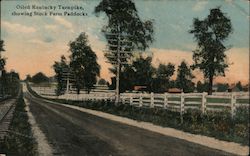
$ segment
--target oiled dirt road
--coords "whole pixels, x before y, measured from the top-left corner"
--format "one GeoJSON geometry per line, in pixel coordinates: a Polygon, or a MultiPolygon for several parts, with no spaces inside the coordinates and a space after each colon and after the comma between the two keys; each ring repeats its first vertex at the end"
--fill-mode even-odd
{"type": "Polygon", "coordinates": [[[229,154],[221,151],[212,149],[196,144],[182,140],[173,137],[169,137],[138,128],[105,119],[95,116],[73,109],[43,101],[42,99],[32,97],[27,93],[25,93],[25,97],[30,104],[30,110],[40,128],[45,135],[49,143],[54,150],[54,155],[59,155],[94,156],[98,155],[102,156],[111,155],[142,156],[175,156],[184,155],[188,156],[197,155],[207,156],[224,155],[229,155],[229,154]]]}

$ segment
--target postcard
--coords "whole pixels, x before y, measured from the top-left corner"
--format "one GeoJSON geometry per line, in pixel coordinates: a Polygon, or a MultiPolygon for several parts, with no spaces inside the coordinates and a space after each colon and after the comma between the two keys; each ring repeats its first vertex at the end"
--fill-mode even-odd
{"type": "Polygon", "coordinates": [[[249,155],[249,149],[249,0],[221,0],[215,1],[199,0],[93,0],[1,0],[0,75],[0,155],[108,155],[131,155],[135,156],[158,155],[249,155]]]}

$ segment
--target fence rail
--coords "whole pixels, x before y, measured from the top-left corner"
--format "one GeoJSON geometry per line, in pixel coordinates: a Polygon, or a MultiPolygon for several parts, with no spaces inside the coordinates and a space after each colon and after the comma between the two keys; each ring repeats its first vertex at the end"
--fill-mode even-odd
{"type": "MultiPolygon", "coordinates": [[[[213,93],[213,95],[207,95],[207,93],[188,93],[174,94],[166,93],[162,94],[148,93],[121,93],[120,98],[122,103],[132,105],[138,107],[148,107],[152,108],[157,107],[174,111],[180,112],[181,115],[185,113],[188,109],[195,110],[200,110],[204,114],[210,111],[218,112],[227,110],[230,111],[232,117],[234,117],[236,112],[237,108],[242,107],[249,107],[249,92],[233,92],[231,93],[213,93]]],[[[72,100],[78,101],[87,100],[115,100],[115,95],[113,91],[101,92],[91,92],[88,94],[84,93],[78,94],[80,95],[74,94],[66,94],[59,96],[55,96],[55,88],[42,88],[32,87],[32,89],[42,96],[48,98],[54,98],[72,100]]]]}

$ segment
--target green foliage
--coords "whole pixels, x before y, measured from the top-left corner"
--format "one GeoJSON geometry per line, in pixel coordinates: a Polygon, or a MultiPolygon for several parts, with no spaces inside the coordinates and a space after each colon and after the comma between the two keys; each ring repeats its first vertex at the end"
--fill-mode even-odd
{"type": "Polygon", "coordinates": [[[93,51],[88,43],[87,35],[85,33],[81,33],[76,39],[76,40],[69,43],[71,55],[70,56],[70,67],[71,67],[75,77],[75,82],[74,82],[77,89],[77,92],[79,95],[80,89],[85,88],[89,93],[93,86],[97,81],[97,76],[99,76],[100,72],[100,67],[97,62],[97,57],[94,51],[93,51]]]}
{"type": "Polygon", "coordinates": [[[4,96],[3,97],[7,95],[7,96],[11,96],[11,97],[15,96],[18,92],[19,88],[19,74],[14,71],[8,72],[5,71],[5,69],[2,73],[2,77],[0,77],[0,96],[4,96]]]}
{"type": "Polygon", "coordinates": [[[199,134],[214,137],[218,139],[229,141],[237,142],[245,145],[249,144],[249,115],[249,111],[248,107],[237,108],[236,115],[234,119],[231,118],[231,115],[229,109],[219,113],[217,112],[207,112],[207,114],[203,115],[200,110],[193,110],[189,109],[184,113],[183,118],[183,123],[181,123],[180,113],[160,108],[139,107],[135,107],[130,105],[123,104],[115,105],[115,103],[111,101],[90,101],[92,100],[84,101],[74,101],[58,99],[53,99],[59,102],[86,108],[105,112],[110,113],[116,115],[125,117],[140,121],[144,121],[149,122],[166,127],[170,127],[174,128],[195,134],[199,134]]]}
{"type": "Polygon", "coordinates": [[[218,83],[217,86],[218,87],[217,91],[220,92],[226,92],[228,90],[229,86],[227,83],[218,83]]]}
{"type": "Polygon", "coordinates": [[[53,64],[53,68],[56,74],[55,76],[57,81],[57,86],[56,93],[57,95],[61,95],[61,94],[65,93],[66,87],[66,82],[67,84],[65,77],[66,72],[65,74],[65,72],[68,68],[69,70],[69,65],[67,64],[65,56],[61,56],[61,58],[60,62],[55,61],[54,66],[53,64]]]}
{"type": "Polygon", "coordinates": [[[152,91],[155,92],[159,93],[166,92],[169,87],[170,89],[170,77],[174,74],[175,70],[175,68],[174,64],[168,63],[167,65],[163,64],[159,64],[158,68],[156,70],[156,76],[157,77],[153,78],[152,85],[152,91]]]}
{"type": "Polygon", "coordinates": [[[222,43],[227,39],[229,35],[232,31],[232,25],[230,19],[222,12],[221,12],[220,8],[215,8],[210,10],[210,14],[204,20],[200,20],[197,18],[194,19],[192,28],[189,32],[194,35],[194,37],[197,42],[197,49],[194,51],[193,56],[194,63],[193,68],[197,68],[203,71],[205,78],[209,79],[209,84],[208,93],[212,95],[213,78],[218,75],[225,76],[224,70],[228,68],[228,64],[226,60],[226,56],[224,52],[228,49],[222,43]]]}
{"type": "Polygon", "coordinates": [[[42,83],[44,83],[49,82],[49,78],[43,73],[41,72],[39,72],[33,76],[32,77],[32,82],[37,84],[42,83]]]}
{"type": "MultiPolygon", "coordinates": [[[[117,62],[118,58],[117,51],[120,50],[126,51],[132,53],[122,53],[120,59],[121,62],[128,62],[128,59],[133,56],[132,51],[139,49],[140,50],[144,50],[149,47],[149,46],[153,41],[153,35],[154,31],[153,26],[153,20],[142,21],[139,16],[135,5],[132,0],[121,0],[117,1],[111,0],[102,0],[95,8],[95,14],[98,15],[101,13],[105,13],[108,18],[108,22],[107,25],[103,26],[102,30],[108,43],[107,45],[109,53],[105,53],[105,56],[109,62],[117,62]],[[125,42],[118,42],[118,40],[126,40],[131,42],[133,44],[129,44],[125,42]],[[108,35],[111,34],[117,34],[121,34],[120,37],[117,35],[108,35]],[[118,44],[119,46],[120,49],[118,49],[118,44]]],[[[131,88],[133,86],[132,82],[133,76],[127,73],[130,69],[124,70],[124,73],[120,72],[120,82],[126,81],[130,82],[127,85],[122,83],[120,85],[121,87],[120,91],[124,91],[131,88]]],[[[115,65],[109,70],[116,75],[117,67],[115,65]]],[[[109,88],[114,88],[116,83],[113,83],[109,88]]],[[[122,64],[120,68],[127,68],[122,64]]],[[[117,78],[113,78],[112,83],[115,79],[117,78]]]]}
{"type": "Polygon", "coordinates": [[[193,84],[192,80],[194,77],[192,73],[190,68],[185,61],[182,61],[180,65],[178,66],[177,75],[176,83],[177,87],[183,90],[183,92],[193,92],[194,90],[194,82],[193,84]]]}
{"type": "Polygon", "coordinates": [[[108,32],[117,33],[118,31],[124,34],[130,35],[128,39],[134,43],[134,48],[144,50],[149,47],[149,44],[153,42],[153,22],[152,20],[142,21],[139,16],[135,5],[133,1],[129,0],[121,0],[117,1],[109,0],[103,0],[95,7],[95,11],[96,15],[97,15],[102,12],[106,14],[108,18],[108,24],[103,27],[103,32],[108,33],[108,32]]]}
{"type": "MultiPolygon", "coordinates": [[[[127,90],[133,90],[133,87],[136,86],[145,86],[148,88],[145,90],[150,91],[152,80],[153,74],[154,76],[155,71],[154,67],[152,65],[152,57],[148,56],[147,57],[143,57],[141,54],[140,56],[134,59],[131,65],[124,65],[122,69],[121,67],[120,84],[120,92],[123,92],[127,90]]],[[[110,87],[112,89],[114,89],[116,85],[116,78],[114,77],[111,79],[112,83],[110,87]]]]}
{"type": "Polygon", "coordinates": [[[208,89],[208,83],[207,82],[203,83],[200,81],[198,81],[196,85],[197,92],[201,92],[199,93],[206,92],[208,89]]]}
{"type": "Polygon", "coordinates": [[[240,82],[236,83],[236,86],[239,90],[240,91],[244,90],[243,89],[241,82],[239,81],[240,82]]]}
{"type": "Polygon", "coordinates": [[[134,71],[134,78],[135,76],[134,84],[140,86],[145,86],[149,87],[152,81],[152,77],[154,73],[154,68],[152,66],[152,57],[148,57],[144,58],[145,57],[141,56],[134,61],[133,60],[132,68],[134,71]]]}
{"type": "Polygon", "coordinates": [[[105,79],[101,78],[98,82],[99,85],[107,85],[107,81],[105,79]]]}

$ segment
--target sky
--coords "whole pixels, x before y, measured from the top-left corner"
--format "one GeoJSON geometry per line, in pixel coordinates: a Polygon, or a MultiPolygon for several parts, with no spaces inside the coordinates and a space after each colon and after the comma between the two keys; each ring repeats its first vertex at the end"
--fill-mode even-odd
{"type": "MultiPolygon", "coordinates": [[[[54,62],[59,60],[61,55],[70,56],[68,44],[79,36],[80,32],[86,32],[91,46],[96,53],[98,58],[98,62],[101,66],[101,77],[109,81],[112,74],[107,70],[111,65],[107,63],[103,54],[106,44],[103,34],[101,32],[101,28],[106,24],[108,19],[103,13],[97,17],[93,12],[95,7],[99,4],[100,0],[73,0],[69,1],[63,0],[13,0],[9,1],[5,0],[1,2],[1,39],[4,40],[5,45],[4,49],[6,50],[3,55],[7,58],[7,62],[6,69],[9,70],[13,69],[19,73],[22,79],[28,74],[33,75],[40,71],[49,76],[53,76],[54,72],[52,66],[54,62]],[[27,7],[32,5],[41,6],[56,6],[54,13],[62,13],[65,11],[71,12],[71,10],[64,10],[58,9],[58,5],[74,7],[75,6],[81,6],[84,10],[72,10],[72,12],[84,12],[87,16],[14,16],[13,13],[38,12],[44,13],[47,10],[28,9],[27,7]]],[[[218,82],[233,83],[239,81],[245,83],[249,83],[249,1],[245,0],[145,0],[134,0],[140,18],[143,20],[153,19],[155,33],[154,35],[155,41],[144,53],[153,55],[153,64],[156,68],[160,63],[174,63],[177,67],[184,59],[190,66],[193,62],[192,57],[192,52],[196,47],[196,43],[192,35],[188,33],[192,26],[193,18],[204,19],[209,13],[209,9],[220,6],[222,11],[232,20],[233,32],[225,42],[225,45],[231,47],[226,53],[227,59],[230,64],[225,77],[218,77],[214,80],[218,82]]],[[[203,77],[200,71],[196,70],[193,72],[196,77],[195,81],[202,80],[203,77]]]]}

